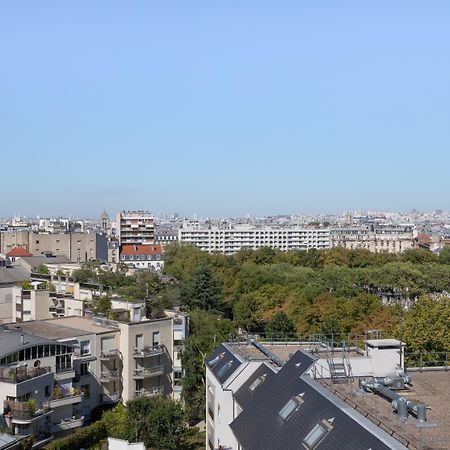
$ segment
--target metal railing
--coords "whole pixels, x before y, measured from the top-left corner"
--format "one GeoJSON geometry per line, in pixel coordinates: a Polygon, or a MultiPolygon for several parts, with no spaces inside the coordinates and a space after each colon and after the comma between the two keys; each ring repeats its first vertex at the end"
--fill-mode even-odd
{"type": "Polygon", "coordinates": [[[136,357],[145,357],[149,356],[158,355],[164,352],[166,350],[165,349],[164,345],[160,344],[159,345],[151,346],[144,346],[142,349],[134,348],[133,352],[133,356],[136,357]]]}
{"type": "Polygon", "coordinates": [[[450,369],[450,352],[405,352],[405,367],[409,370],[413,369],[424,370],[442,369],[446,370],[446,371],[450,369]]]}
{"type": "Polygon", "coordinates": [[[43,367],[35,367],[31,368],[23,367],[4,369],[1,370],[1,374],[0,381],[4,382],[15,383],[20,383],[37,377],[51,372],[51,369],[48,365],[43,367]]]}
{"type": "Polygon", "coordinates": [[[164,365],[162,364],[160,365],[148,368],[137,368],[133,370],[133,377],[143,377],[156,375],[160,374],[164,372],[164,365]]]}

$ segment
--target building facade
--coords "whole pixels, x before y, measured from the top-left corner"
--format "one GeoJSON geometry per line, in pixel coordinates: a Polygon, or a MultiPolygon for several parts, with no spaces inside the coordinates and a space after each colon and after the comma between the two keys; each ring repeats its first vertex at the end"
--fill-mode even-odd
{"type": "Polygon", "coordinates": [[[20,247],[35,255],[40,255],[46,253],[50,253],[56,256],[65,256],[70,260],[74,262],[82,262],[95,259],[107,262],[108,256],[107,239],[105,234],[92,232],[78,233],[38,233],[30,231],[16,231],[14,232],[4,232],[0,233],[0,253],[6,254],[16,247],[20,247]]]}
{"type": "Polygon", "coordinates": [[[161,270],[164,264],[162,248],[161,245],[123,245],[120,250],[120,256],[119,261],[132,268],[139,269],[152,269],[157,271],[161,270]]]}
{"type": "Polygon", "coordinates": [[[180,242],[194,244],[204,251],[211,253],[216,252],[227,254],[233,254],[244,248],[255,250],[262,247],[268,247],[282,251],[295,250],[326,249],[330,247],[330,231],[326,229],[291,227],[254,226],[241,224],[221,226],[213,226],[201,225],[197,222],[188,221],[190,222],[184,222],[183,227],[179,229],[179,234],[178,238],[180,242]]]}
{"type": "Polygon", "coordinates": [[[368,250],[375,253],[385,252],[390,253],[400,253],[404,251],[418,247],[418,243],[416,238],[417,234],[412,226],[405,226],[401,227],[347,227],[335,229],[331,231],[330,239],[331,247],[343,247],[351,250],[362,249],[368,250]]]}
{"type": "Polygon", "coordinates": [[[153,244],[155,240],[155,227],[153,215],[147,211],[123,211],[118,213],[116,223],[116,232],[120,246],[127,244],[134,245],[138,245],[153,244]]]}

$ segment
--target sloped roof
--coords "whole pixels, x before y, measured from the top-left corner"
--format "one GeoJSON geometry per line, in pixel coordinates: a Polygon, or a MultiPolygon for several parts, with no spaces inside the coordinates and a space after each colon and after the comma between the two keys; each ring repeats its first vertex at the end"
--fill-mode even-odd
{"type": "Polygon", "coordinates": [[[0,268],[0,284],[15,284],[29,279],[29,274],[24,268],[16,266],[0,268]]]}
{"type": "Polygon", "coordinates": [[[161,255],[162,253],[162,249],[161,245],[157,244],[158,245],[124,245],[121,247],[120,254],[123,255],[161,255]]]}
{"type": "Polygon", "coordinates": [[[237,402],[241,408],[245,409],[248,404],[249,404],[256,394],[259,388],[261,388],[264,383],[271,381],[275,374],[273,370],[264,363],[253,372],[253,373],[239,389],[234,393],[234,398],[237,402]],[[259,386],[252,390],[250,388],[253,384],[259,377],[262,381],[259,386]]]}
{"type": "Polygon", "coordinates": [[[205,361],[207,365],[217,379],[222,384],[235,372],[242,363],[230,350],[225,347],[222,343],[205,361]]]}
{"type": "Polygon", "coordinates": [[[21,247],[14,247],[13,249],[6,254],[6,256],[11,257],[29,257],[34,255],[25,249],[21,247]]]}
{"type": "Polygon", "coordinates": [[[321,386],[304,373],[308,359],[305,359],[305,353],[298,351],[283,367],[276,375],[262,383],[253,396],[230,426],[242,447],[248,450],[271,450],[275,449],[296,450],[303,448],[303,441],[314,428],[325,421],[332,428],[319,444],[316,450],[331,450],[340,449],[353,450],[370,449],[374,450],[405,449],[402,445],[374,425],[352,410],[352,414],[346,412],[350,407],[329,392],[325,393],[320,390],[321,386]],[[284,420],[280,415],[280,411],[296,396],[302,400],[296,409],[284,420]]]}

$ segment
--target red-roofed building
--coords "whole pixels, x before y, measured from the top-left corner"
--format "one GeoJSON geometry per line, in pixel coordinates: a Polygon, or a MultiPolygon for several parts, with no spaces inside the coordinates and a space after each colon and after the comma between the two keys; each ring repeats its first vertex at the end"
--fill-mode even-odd
{"type": "Polygon", "coordinates": [[[119,260],[131,267],[141,269],[150,269],[159,270],[164,266],[162,247],[161,245],[123,245],[120,249],[120,255],[119,260]]]}
{"type": "Polygon", "coordinates": [[[9,261],[13,262],[22,257],[28,257],[33,256],[33,254],[27,251],[25,248],[21,247],[15,247],[5,255],[11,260],[9,261]]]}

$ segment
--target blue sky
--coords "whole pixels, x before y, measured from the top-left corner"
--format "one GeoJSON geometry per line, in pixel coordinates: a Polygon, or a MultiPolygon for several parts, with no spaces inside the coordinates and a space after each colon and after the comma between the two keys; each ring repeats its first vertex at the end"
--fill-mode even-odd
{"type": "Polygon", "coordinates": [[[104,207],[111,213],[132,208],[215,216],[312,212],[338,212],[357,209],[450,209],[450,4],[449,0],[419,1],[410,0],[338,1],[333,0],[257,1],[55,1],[23,2],[12,0],[0,3],[0,164],[3,186],[0,190],[0,217],[14,213],[47,215],[66,214],[97,216],[104,207]]]}

